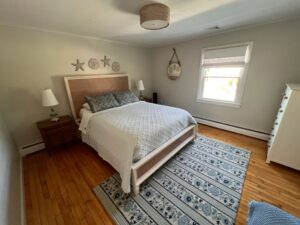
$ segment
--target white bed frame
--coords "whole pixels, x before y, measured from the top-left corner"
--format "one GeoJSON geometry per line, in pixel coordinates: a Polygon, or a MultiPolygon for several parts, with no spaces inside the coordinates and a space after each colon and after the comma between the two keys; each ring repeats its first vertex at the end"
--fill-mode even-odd
{"type": "MultiPolygon", "coordinates": [[[[64,78],[69,101],[72,113],[76,121],[79,122],[79,110],[84,102],[84,96],[112,91],[126,90],[130,90],[130,84],[128,74],[107,74],[105,75],[101,75],[69,76],[64,78]]],[[[132,164],[131,169],[131,183],[132,189],[135,195],[139,195],[139,186],[157,170],[187,144],[195,139],[197,132],[197,125],[193,124],[188,127],[165,143],[161,146],[154,150],[145,157],[137,162],[132,164]]]]}

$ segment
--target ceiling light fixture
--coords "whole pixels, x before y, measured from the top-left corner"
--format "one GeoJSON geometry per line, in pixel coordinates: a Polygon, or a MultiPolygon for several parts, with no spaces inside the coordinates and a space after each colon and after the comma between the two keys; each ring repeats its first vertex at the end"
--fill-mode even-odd
{"type": "Polygon", "coordinates": [[[152,30],[156,30],[165,28],[169,26],[170,11],[169,7],[163,4],[159,3],[153,3],[155,4],[151,4],[143,6],[140,10],[140,25],[145,29],[152,30]]]}

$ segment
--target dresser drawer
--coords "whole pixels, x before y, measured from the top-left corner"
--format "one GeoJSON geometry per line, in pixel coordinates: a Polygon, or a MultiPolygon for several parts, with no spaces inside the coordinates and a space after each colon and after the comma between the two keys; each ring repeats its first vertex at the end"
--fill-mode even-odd
{"type": "Polygon", "coordinates": [[[284,111],[287,105],[287,103],[291,95],[292,91],[288,86],[283,94],[282,100],[281,103],[279,110],[283,110],[284,111]]]}

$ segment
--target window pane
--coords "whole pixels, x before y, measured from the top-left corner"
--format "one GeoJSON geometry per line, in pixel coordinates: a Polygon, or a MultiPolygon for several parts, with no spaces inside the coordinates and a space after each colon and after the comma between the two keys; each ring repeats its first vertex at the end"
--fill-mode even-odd
{"type": "Polygon", "coordinates": [[[207,77],[203,79],[205,80],[204,81],[203,98],[219,100],[228,101],[234,102],[238,85],[239,78],[215,78],[207,77]]]}
{"type": "Polygon", "coordinates": [[[243,67],[208,67],[204,68],[204,76],[209,77],[240,77],[240,76],[242,73],[243,67]]]}

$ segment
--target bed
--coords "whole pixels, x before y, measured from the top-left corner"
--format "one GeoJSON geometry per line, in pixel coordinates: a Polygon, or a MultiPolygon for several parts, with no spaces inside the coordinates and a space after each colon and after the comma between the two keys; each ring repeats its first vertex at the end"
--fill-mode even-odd
{"type": "Polygon", "coordinates": [[[81,107],[85,102],[85,96],[90,96],[104,93],[130,90],[130,82],[127,74],[110,74],[103,75],[69,76],[64,78],[67,92],[73,116],[77,122],[82,135],[82,140],[96,150],[101,157],[112,165],[119,173],[122,179],[122,189],[127,193],[132,190],[136,196],[139,192],[139,186],[144,181],[182,148],[196,137],[197,128],[197,124],[190,114],[184,110],[172,107],[143,102],[144,101],[135,102],[98,112],[92,113],[88,109],[81,107]]]}

